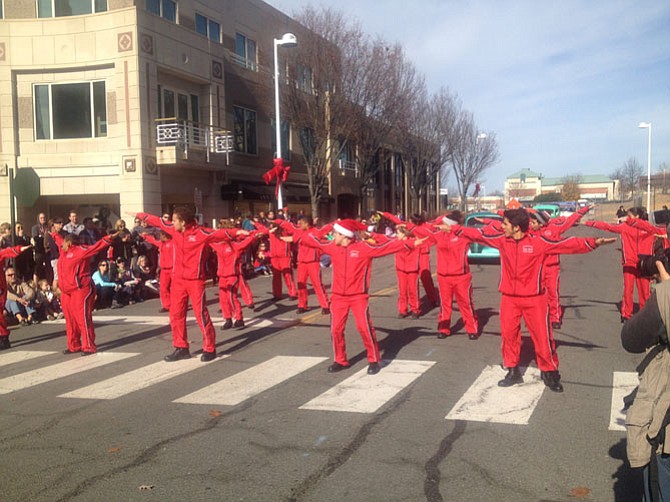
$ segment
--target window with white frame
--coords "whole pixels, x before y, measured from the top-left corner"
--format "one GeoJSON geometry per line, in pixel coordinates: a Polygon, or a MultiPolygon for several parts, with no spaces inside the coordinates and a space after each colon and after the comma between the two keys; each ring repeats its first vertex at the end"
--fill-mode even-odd
{"type": "Polygon", "coordinates": [[[3,2],[3,0],[0,0],[0,19],[4,19],[3,2]]]}
{"type": "Polygon", "coordinates": [[[177,15],[177,2],[174,0],[145,0],[146,10],[155,15],[165,18],[165,19],[176,23],[177,15]]]}
{"type": "Polygon", "coordinates": [[[236,33],[236,46],[235,50],[236,56],[236,62],[242,66],[257,72],[257,62],[256,64],[257,48],[256,41],[253,40],[240,33],[236,33]]]}
{"type": "Polygon", "coordinates": [[[312,68],[299,64],[297,67],[297,77],[296,84],[298,88],[304,92],[311,94],[313,93],[313,77],[312,68]]]}
{"type": "Polygon", "coordinates": [[[107,135],[107,123],[105,81],[100,81],[58,84],[34,84],[35,139],[42,140],[103,137],[107,135]]]}
{"type": "Polygon", "coordinates": [[[234,125],[233,129],[234,133],[234,146],[236,151],[249,154],[257,154],[256,111],[234,105],[234,125]]]}
{"type": "Polygon", "coordinates": [[[37,0],[37,12],[39,18],[60,17],[89,14],[107,11],[107,0],[37,0]]]}
{"type": "MultiPolygon", "coordinates": [[[[290,161],[290,126],[288,121],[282,121],[281,133],[281,146],[282,150],[281,155],[284,160],[290,161]]],[[[272,151],[275,152],[277,151],[276,139],[276,122],[274,118],[271,121],[272,143],[272,151]]]]}
{"type": "Polygon", "coordinates": [[[214,21],[203,15],[196,13],[195,18],[196,31],[200,34],[204,36],[217,43],[220,43],[221,39],[221,27],[219,23],[214,21]]]}

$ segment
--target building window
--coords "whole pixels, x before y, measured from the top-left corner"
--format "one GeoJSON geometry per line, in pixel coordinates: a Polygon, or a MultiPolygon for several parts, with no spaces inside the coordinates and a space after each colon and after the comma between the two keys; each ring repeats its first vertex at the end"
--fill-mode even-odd
{"type": "Polygon", "coordinates": [[[300,135],[300,139],[304,157],[309,164],[311,164],[315,161],[317,145],[317,140],[316,135],[314,130],[310,128],[302,128],[300,135]]]}
{"type": "Polygon", "coordinates": [[[256,129],[256,112],[245,108],[234,106],[234,143],[236,151],[251,154],[257,154],[256,129]]]}
{"type": "Polygon", "coordinates": [[[195,17],[196,31],[200,34],[204,36],[217,43],[220,43],[221,39],[221,29],[220,24],[200,14],[196,13],[195,17]]]}
{"type": "Polygon", "coordinates": [[[246,68],[257,71],[256,56],[257,49],[256,46],[256,42],[237,32],[236,37],[236,62],[246,68]]]}
{"type": "Polygon", "coordinates": [[[306,93],[313,94],[313,79],[312,68],[301,65],[297,65],[297,79],[296,84],[299,89],[306,93]]]}
{"type": "Polygon", "coordinates": [[[176,22],[177,14],[177,4],[175,0],[146,0],[146,10],[153,14],[164,18],[172,22],[176,22]]]}
{"type": "Polygon", "coordinates": [[[3,9],[3,2],[4,1],[0,0],[0,19],[2,19],[4,18],[3,9]]]}
{"type": "Polygon", "coordinates": [[[78,15],[82,15],[107,11],[107,0],[37,0],[38,17],[42,18],[55,17],[61,17],[78,15]]]}
{"type": "Polygon", "coordinates": [[[107,135],[106,98],[104,81],[61,84],[38,84],[34,86],[35,138],[41,140],[103,137],[107,135]]]}
{"type": "MultiPolygon", "coordinates": [[[[285,161],[290,161],[290,124],[286,121],[282,121],[281,135],[282,157],[285,161]]],[[[277,150],[276,139],[276,122],[274,118],[271,121],[272,143],[272,150],[275,154],[277,150]]]]}

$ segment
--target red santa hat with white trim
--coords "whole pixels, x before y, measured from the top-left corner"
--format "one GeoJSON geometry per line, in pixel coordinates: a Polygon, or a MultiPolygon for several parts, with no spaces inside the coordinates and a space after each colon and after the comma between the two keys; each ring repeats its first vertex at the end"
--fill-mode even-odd
{"type": "Polygon", "coordinates": [[[357,231],[363,231],[367,229],[365,225],[355,220],[351,219],[342,219],[344,220],[339,220],[333,224],[333,230],[339,233],[348,238],[353,239],[357,231]]]}

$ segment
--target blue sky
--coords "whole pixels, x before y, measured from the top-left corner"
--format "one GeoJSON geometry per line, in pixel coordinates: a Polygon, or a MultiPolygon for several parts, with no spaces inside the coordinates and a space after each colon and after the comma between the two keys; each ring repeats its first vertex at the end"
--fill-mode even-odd
{"type": "MultiPolygon", "coordinates": [[[[408,57],[426,77],[430,90],[446,87],[461,98],[464,108],[473,112],[480,131],[495,132],[501,160],[487,172],[482,182],[488,192],[502,188],[506,176],[522,168],[527,168],[551,177],[579,174],[610,174],[633,156],[647,169],[647,130],[638,128],[639,122],[652,122],[652,174],[663,161],[670,165],[670,0],[610,0],[606,1],[548,0],[473,0],[380,0],[372,1],[350,0],[266,0],[269,4],[291,16],[305,5],[326,5],[352,15],[372,35],[380,35],[391,42],[399,42],[405,49],[408,57]]],[[[454,186],[452,173],[446,185],[454,186]]]]}

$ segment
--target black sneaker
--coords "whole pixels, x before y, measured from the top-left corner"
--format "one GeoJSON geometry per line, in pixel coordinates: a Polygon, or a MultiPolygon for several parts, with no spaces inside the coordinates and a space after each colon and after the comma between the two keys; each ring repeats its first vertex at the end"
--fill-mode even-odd
{"type": "Polygon", "coordinates": [[[81,356],[89,356],[94,354],[97,352],[85,351],[81,351],[81,356]]]}
{"type": "Polygon", "coordinates": [[[222,330],[226,330],[232,328],[233,326],[233,324],[232,319],[226,319],[224,323],[221,328],[222,330]]]}
{"type": "Polygon", "coordinates": [[[245,324],[244,320],[240,319],[236,320],[235,319],[233,326],[237,328],[244,327],[245,325],[245,324]]]}
{"type": "Polygon", "coordinates": [[[476,340],[478,339],[480,335],[477,333],[468,333],[468,338],[471,340],[476,340]]]}
{"type": "Polygon", "coordinates": [[[376,363],[370,363],[367,370],[367,374],[369,375],[373,375],[378,374],[381,368],[379,363],[375,362],[376,363]]]}
{"type": "Polygon", "coordinates": [[[546,386],[552,391],[560,393],[564,391],[564,389],[560,381],[560,375],[558,371],[549,371],[547,372],[541,372],[541,377],[546,386]]]}
{"type": "Polygon", "coordinates": [[[185,359],[189,359],[191,356],[188,348],[175,348],[174,352],[164,357],[164,360],[168,362],[172,362],[185,359]]]}
{"type": "Polygon", "coordinates": [[[301,307],[297,309],[297,313],[302,314],[307,312],[308,310],[307,308],[303,308],[301,307]]]}
{"type": "Polygon", "coordinates": [[[437,336],[438,339],[444,339],[452,335],[440,332],[437,336]]]}
{"type": "Polygon", "coordinates": [[[6,350],[11,348],[11,344],[9,338],[9,336],[4,336],[0,337],[0,350],[6,350]]]}
{"type": "Polygon", "coordinates": [[[254,305],[256,304],[250,304],[246,306],[248,308],[252,310],[254,310],[256,306],[254,305]]]}
{"type": "Polygon", "coordinates": [[[503,387],[509,387],[513,385],[523,383],[523,378],[518,367],[513,367],[508,369],[508,372],[504,379],[503,379],[498,382],[498,386],[503,387]]]}
{"type": "Polygon", "coordinates": [[[410,314],[406,313],[399,312],[397,317],[400,319],[404,319],[404,318],[408,317],[408,315],[410,314]]]}
{"type": "Polygon", "coordinates": [[[334,373],[339,372],[348,368],[349,366],[342,365],[336,362],[335,362],[327,368],[329,373],[334,373]]]}
{"type": "Polygon", "coordinates": [[[552,329],[561,329],[562,325],[562,323],[560,322],[552,322],[552,329]]]}
{"type": "Polygon", "coordinates": [[[416,312],[412,312],[411,314],[411,318],[414,319],[418,319],[420,318],[420,314],[416,312]]]}
{"type": "MultiPolygon", "coordinates": [[[[169,312],[169,310],[164,308],[160,308],[162,309],[159,309],[158,313],[165,313],[169,312]]],[[[114,308],[114,306],[111,307],[114,308]]]]}
{"type": "Polygon", "coordinates": [[[216,357],[216,352],[211,352],[203,351],[201,356],[200,359],[202,362],[208,362],[214,360],[216,357]]]}
{"type": "Polygon", "coordinates": [[[69,349],[65,349],[61,352],[65,355],[73,354],[81,352],[80,350],[78,351],[72,351],[69,349]]]}
{"type": "Polygon", "coordinates": [[[321,310],[321,314],[324,315],[330,315],[330,308],[322,308],[321,310]]]}

